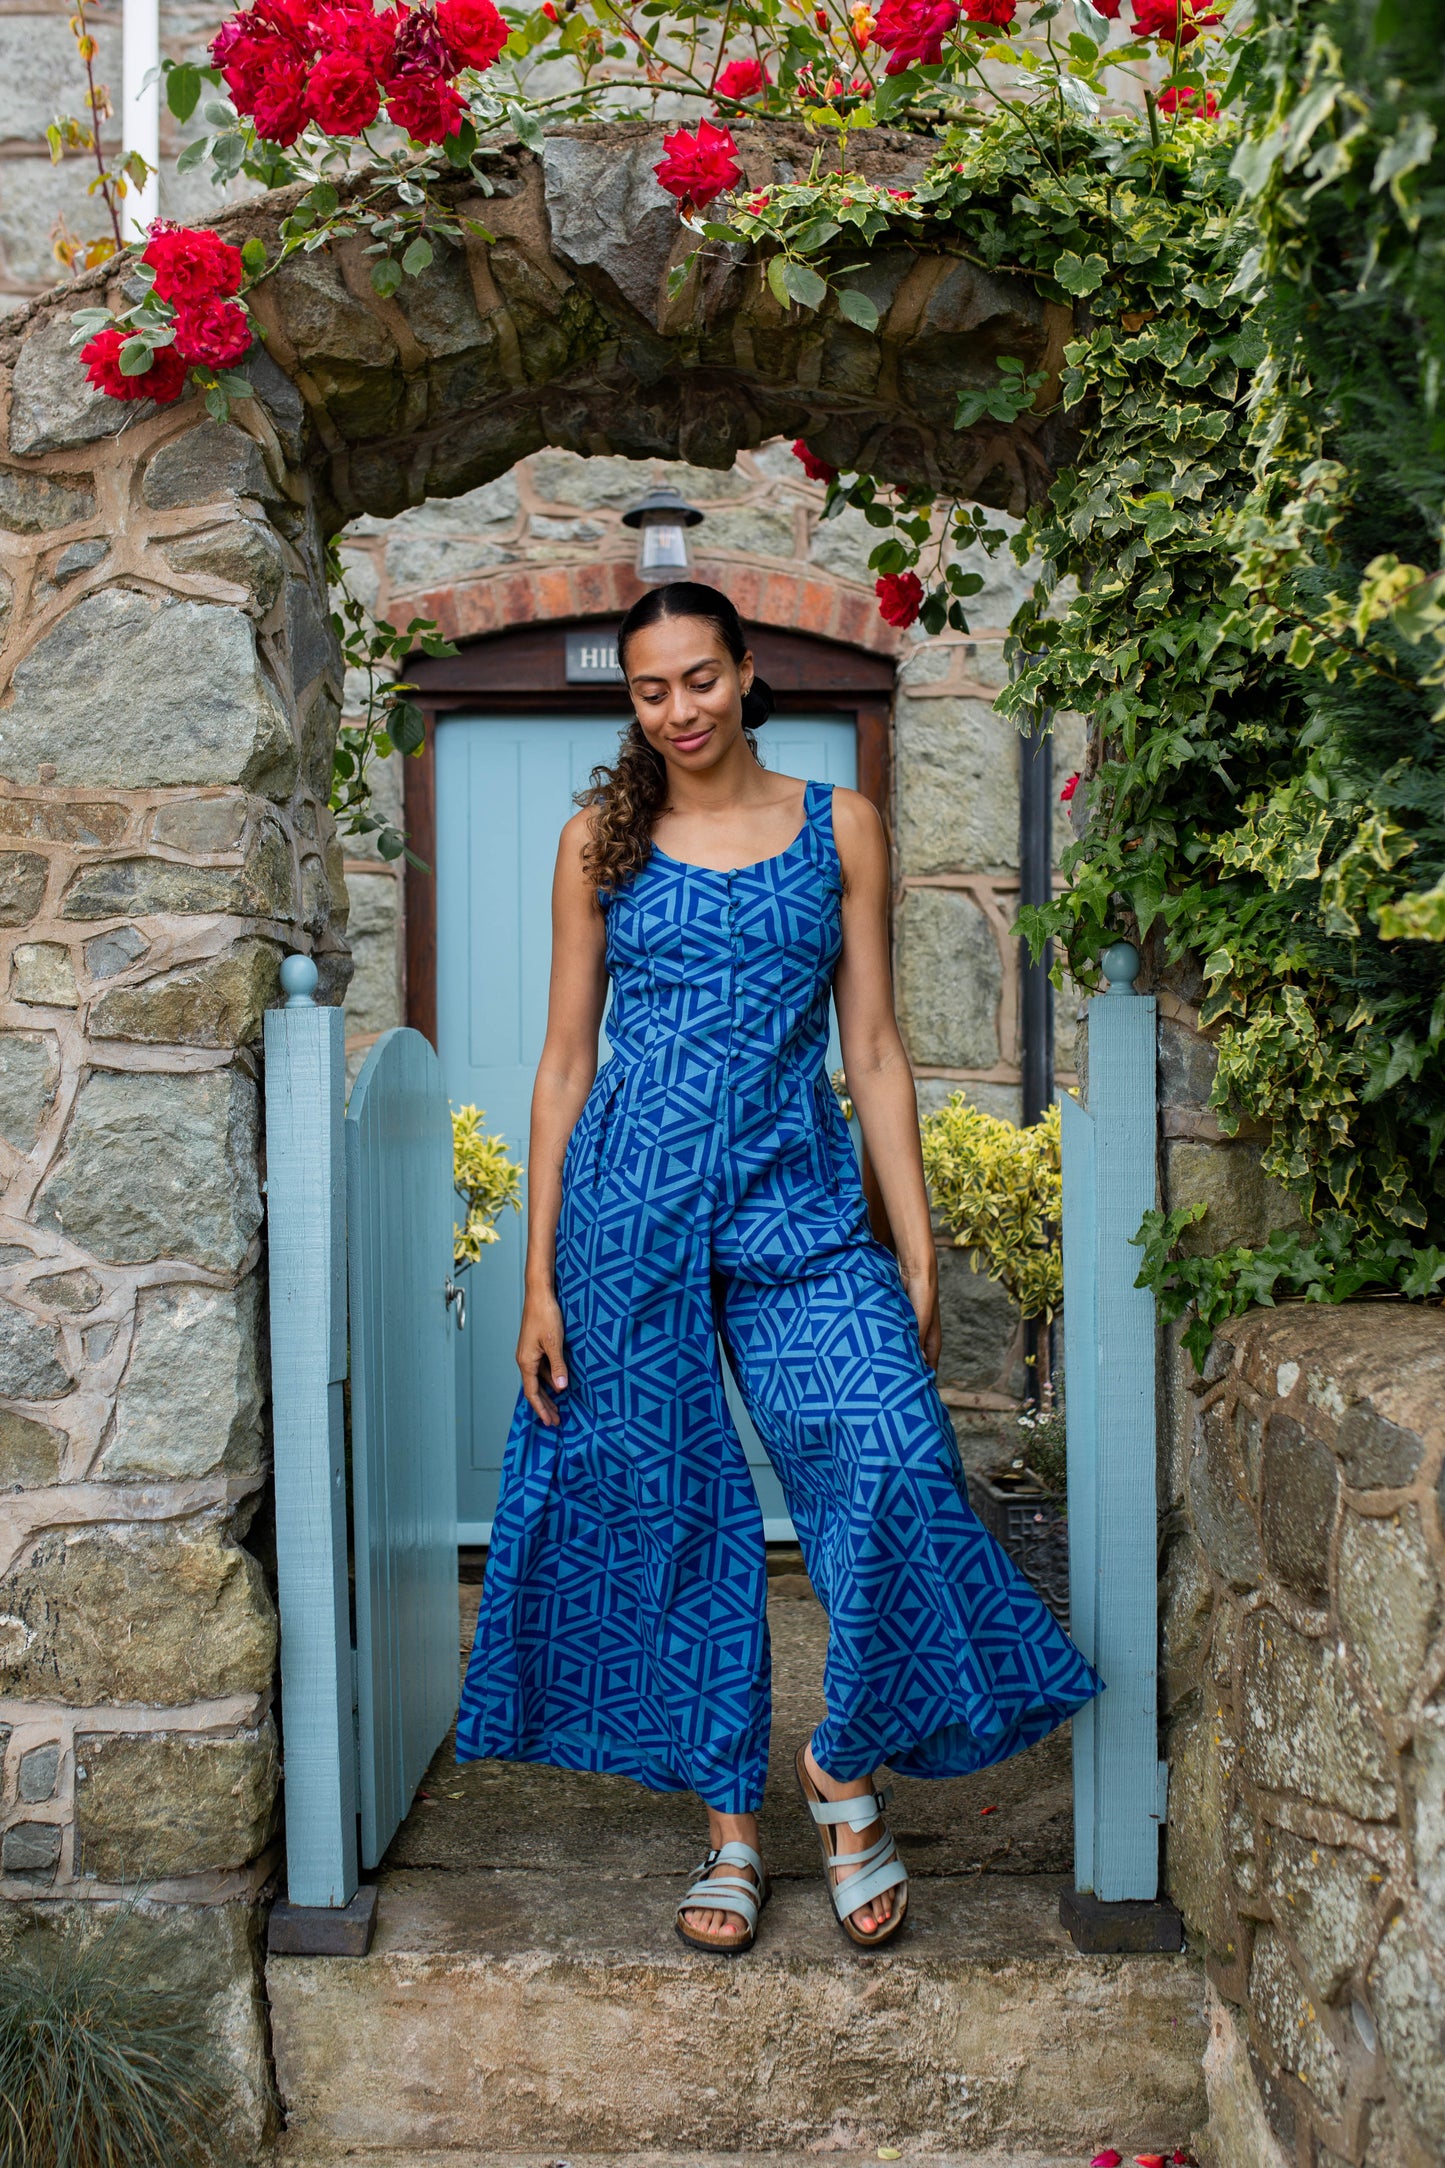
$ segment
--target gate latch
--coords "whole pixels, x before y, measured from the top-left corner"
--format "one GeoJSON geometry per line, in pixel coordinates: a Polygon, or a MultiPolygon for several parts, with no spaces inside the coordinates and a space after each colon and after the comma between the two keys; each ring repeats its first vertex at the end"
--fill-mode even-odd
{"type": "Polygon", "coordinates": [[[445,1302],[448,1309],[455,1305],[456,1311],[456,1322],[458,1331],[464,1331],[466,1324],[466,1291],[464,1286],[448,1277],[445,1283],[445,1302]]]}

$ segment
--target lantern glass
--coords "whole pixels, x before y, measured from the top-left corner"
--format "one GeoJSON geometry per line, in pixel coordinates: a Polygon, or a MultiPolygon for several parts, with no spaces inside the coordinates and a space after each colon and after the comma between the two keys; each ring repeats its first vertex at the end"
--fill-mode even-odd
{"type": "Polygon", "coordinates": [[[637,576],[643,584],[663,584],[686,576],[692,566],[686,526],[669,511],[644,514],[640,524],[637,563],[637,576]]]}

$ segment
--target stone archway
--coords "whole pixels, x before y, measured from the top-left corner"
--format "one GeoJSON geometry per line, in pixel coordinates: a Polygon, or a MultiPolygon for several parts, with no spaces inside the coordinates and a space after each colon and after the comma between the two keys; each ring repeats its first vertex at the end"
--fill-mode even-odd
{"type": "MultiPolygon", "coordinates": [[[[1069,446],[1048,407],[1070,322],[1019,281],[901,245],[878,254],[864,279],[882,314],[876,337],[829,317],[787,320],[748,265],[722,260],[668,304],[665,270],[687,245],[652,177],[655,130],[573,130],[497,160],[498,194],[469,206],[498,238],[447,254],[392,302],[379,301],[351,244],[295,259],[257,298],[269,336],[254,399],[219,426],[196,407],[119,406],[87,390],[69,341],[73,288],[4,324],[8,455],[0,467],[0,553],[6,582],[0,744],[0,1727],[8,1787],[0,1799],[0,1897],[111,1900],[142,1875],[154,1894],[136,1929],[177,1950],[178,1907],[192,1911],[246,2129],[265,2122],[266,2064],[253,1975],[254,1902],[276,1863],[275,1623],[264,1575],[265,1452],[257,1033],[284,948],[311,947],[340,986],[340,861],[325,805],[342,688],[324,587],[323,538],[346,520],[473,488],[540,445],[723,465],[769,436],[804,435],[823,456],[903,482],[937,483],[1018,512],[1040,495],[1069,446]],[[1000,352],[1050,373],[1035,416],[955,434],[956,388],[989,378],[1000,352]]],[[[750,132],[744,160],[756,185],[809,147],[791,130],[750,132]]],[[[908,138],[880,137],[864,161],[902,179],[917,155],[908,138]]],[[[221,221],[234,237],[273,229],[279,207],[264,198],[221,221]]]]}
{"type": "MultiPolygon", "coordinates": [[[[570,130],[494,162],[495,195],[457,194],[456,209],[491,228],[495,241],[439,251],[431,267],[388,302],[374,296],[359,243],[295,258],[257,297],[271,352],[303,395],[319,492],[340,517],[383,512],[477,486],[543,445],[724,466],[739,449],[776,435],[805,435],[835,465],[938,486],[1021,513],[1046,485],[1071,435],[1052,409],[1072,313],[1041,301],[1024,279],[985,272],[964,255],[897,244],[877,250],[859,281],[881,311],[879,332],[869,335],[832,313],[783,312],[756,268],[720,251],[669,301],[666,274],[695,245],[653,177],[660,134],[641,125],[570,130]],[[1002,352],[1048,373],[1035,410],[1015,427],[986,422],[960,434],[952,425],[958,388],[993,381],[1002,352]]],[[[745,133],[744,163],[752,186],[780,179],[815,151],[800,129],[757,127],[745,133]]],[[[881,134],[860,162],[878,179],[914,177],[920,158],[912,138],[881,134]]],[[[277,214],[262,205],[232,221],[264,235],[277,214]]]]}

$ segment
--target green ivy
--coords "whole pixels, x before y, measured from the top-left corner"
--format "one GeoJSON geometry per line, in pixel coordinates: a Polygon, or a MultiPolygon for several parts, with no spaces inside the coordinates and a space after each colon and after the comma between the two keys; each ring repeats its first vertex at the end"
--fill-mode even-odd
{"type": "MultiPolygon", "coordinates": [[[[1233,94],[1242,125],[1084,120],[1044,142],[1012,112],[950,134],[915,203],[984,265],[1027,271],[1045,297],[1081,301],[1060,398],[1081,429],[1081,451],[1011,545],[1044,571],[1010,629],[1011,681],[999,704],[1025,728],[1047,711],[1082,710],[1097,727],[1083,833],[1065,856],[1068,891],[1020,920],[1037,953],[1053,938],[1077,980],[1092,984],[1103,948],[1127,932],[1196,989],[1220,1056],[1211,1102],[1224,1133],[1263,1123],[1265,1168],[1300,1198],[1308,1229],[1205,1259],[1176,1255],[1186,1219],[1150,1217],[1142,1275],[1173,1316],[1191,1308],[1196,1354],[1219,1317],[1284,1290],[1331,1302],[1376,1286],[1423,1297],[1441,1284],[1445,1231],[1445,753],[1439,575],[1445,424],[1437,410],[1445,292],[1439,240],[1445,196],[1428,97],[1402,82],[1440,81],[1445,7],[1428,33],[1411,18],[1409,55],[1383,6],[1366,47],[1364,0],[1322,7],[1272,0],[1259,27],[1236,40],[1233,94]]],[[[867,477],[835,484],[830,510],[852,502],[890,529],[873,559],[880,572],[929,565],[924,627],[966,626],[967,550],[1001,544],[974,508],[879,494],[867,477]]]]}

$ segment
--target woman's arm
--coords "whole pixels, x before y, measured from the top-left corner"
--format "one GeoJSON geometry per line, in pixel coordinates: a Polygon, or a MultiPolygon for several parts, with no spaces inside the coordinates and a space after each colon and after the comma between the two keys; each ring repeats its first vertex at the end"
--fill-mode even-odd
{"type": "Polygon", "coordinates": [[[843,942],[834,988],[846,1078],[897,1246],[900,1272],[918,1320],[921,1348],[931,1369],[937,1366],[941,1345],[937,1261],[919,1138],[915,1085],[894,1012],[889,947],[890,879],[886,838],[876,809],[857,792],[834,790],[834,827],[845,883],[842,912],[843,942]]]}
{"type": "Polygon", "coordinates": [[[517,1353],[525,1396],[544,1424],[554,1427],[560,1418],[546,1385],[560,1391],[566,1387],[563,1320],[555,1291],[555,1246],[562,1199],[562,1167],[567,1145],[596,1075],[599,1031],[606,997],[605,926],[595,892],[582,870],[582,852],[589,814],[576,814],[562,831],[553,885],[553,941],[547,1029],[532,1096],[527,1199],[527,1242],[524,1303],[517,1353]]]}

